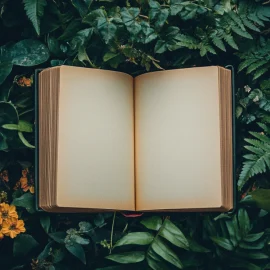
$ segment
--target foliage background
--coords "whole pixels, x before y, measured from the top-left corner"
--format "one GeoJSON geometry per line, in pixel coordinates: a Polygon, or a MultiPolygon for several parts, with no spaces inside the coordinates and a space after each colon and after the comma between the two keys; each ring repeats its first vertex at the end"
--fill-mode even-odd
{"type": "Polygon", "coordinates": [[[25,221],[26,232],[17,236],[14,240],[6,237],[0,241],[0,269],[105,269],[109,270],[126,269],[232,269],[269,269],[270,244],[270,182],[269,178],[270,160],[270,38],[270,1],[224,0],[158,0],[61,0],[0,0],[0,164],[1,200],[16,205],[19,217],[25,221]],[[65,215],[37,213],[33,207],[34,197],[30,191],[33,186],[34,136],[33,130],[34,122],[33,97],[34,91],[32,74],[36,68],[43,68],[63,64],[123,71],[135,75],[154,70],[213,65],[233,65],[236,71],[237,101],[236,113],[237,121],[237,151],[238,205],[235,211],[221,215],[206,213],[144,214],[133,218],[125,213],[65,215]],[[16,191],[12,190],[25,168],[28,168],[27,185],[23,188],[19,180],[16,191]],[[9,173],[8,182],[3,179],[3,173],[7,169],[9,173]]]}

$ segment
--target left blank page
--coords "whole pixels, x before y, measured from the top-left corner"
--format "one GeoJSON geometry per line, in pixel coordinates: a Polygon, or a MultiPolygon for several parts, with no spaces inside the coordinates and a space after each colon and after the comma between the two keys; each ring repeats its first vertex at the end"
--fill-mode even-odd
{"type": "Polygon", "coordinates": [[[63,66],[60,69],[60,86],[59,109],[57,184],[57,207],[114,209],[135,210],[134,171],[134,152],[133,81],[133,77],[119,72],[63,66]]]}

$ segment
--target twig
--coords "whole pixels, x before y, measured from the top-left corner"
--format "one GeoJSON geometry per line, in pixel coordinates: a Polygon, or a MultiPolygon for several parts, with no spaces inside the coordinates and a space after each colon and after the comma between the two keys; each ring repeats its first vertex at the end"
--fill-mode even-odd
{"type": "Polygon", "coordinates": [[[116,214],[116,212],[114,212],[114,214],[113,218],[111,231],[110,242],[110,253],[109,251],[110,255],[112,251],[113,238],[114,226],[116,214]]]}

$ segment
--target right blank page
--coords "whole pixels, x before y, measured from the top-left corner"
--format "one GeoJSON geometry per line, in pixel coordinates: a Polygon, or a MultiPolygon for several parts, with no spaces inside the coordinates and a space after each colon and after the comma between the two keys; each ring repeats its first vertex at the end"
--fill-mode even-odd
{"type": "Polygon", "coordinates": [[[219,67],[203,67],[177,70],[173,70],[150,73],[139,76],[135,79],[135,148],[136,184],[136,210],[189,209],[218,208],[222,207],[222,192],[220,140],[219,78],[219,67]]]}

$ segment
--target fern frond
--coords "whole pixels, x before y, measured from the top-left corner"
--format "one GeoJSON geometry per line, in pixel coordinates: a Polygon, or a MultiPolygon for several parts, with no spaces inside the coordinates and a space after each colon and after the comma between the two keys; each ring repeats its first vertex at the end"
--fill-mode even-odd
{"type": "Polygon", "coordinates": [[[249,20],[245,17],[242,17],[243,24],[248,28],[257,32],[260,32],[260,29],[257,27],[249,20]]]}
{"type": "MultiPolygon", "coordinates": [[[[249,132],[255,139],[250,139],[246,138],[245,141],[250,144],[244,147],[253,154],[244,155],[245,161],[244,160],[242,170],[239,177],[238,184],[239,190],[241,190],[248,180],[252,177],[258,174],[264,173],[268,170],[270,170],[270,138],[265,135],[261,134],[257,132],[249,132]]],[[[263,124],[264,129],[268,130],[269,128],[263,124]]]]}
{"type": "Polygon", "coordinates": [[[268,68],[263,68],[258,70],[257,70],[254,75],[253,80],[255,80],[262,76],[262,75],[268,71],[268,68]]]}
{"type": "Polygon", "coordinates": [[[233,48],[237,50],[238,50],[238,47],[233,38],[231,34],[225,34],[224,32],[223,38],[228,44],[229,45],[233,48]]]}
{"type": "Polygon", "coordinates": [[[250,65],[249,66],[247,69],[247,74],[249,74],[255,70],[256,70],[260,67],[268,63],[268,61],[266,60],[258,60],[257,62],[250,65]]]}
{"type": "Polygon", "coordinates": [[[242,71],[244,69],[250,65],[256,62],[257,61],[259,60],[256,58],[250,58],[246,60],[241,63],[240,64],[238,68],[238,72],[242,71]]]}
{"type": "Polygon", "coordinates": [[[224,43],[221,38],[217,36],[213,36],[212,39],[213,44],[217,47],[223,51],[227,52],[226,51],[226,49],[224,43]]]}
{"type": "Polygon", "coordinates": [[[270,126],[269,128],[266,124],[262,123],[257,123],[263,130],[266,134],[270,134],[270,126]]]}
{"type": "Polygon", "coordinates": [[[44,13],[44,9],[47,4],[46,0],[23,0],[24,6],[24,8],[29,19],[32,23],[34,28],[35,28],[37,34],[40,35],[40,19],[43,15],[44,13]]]}
{"type": "Polygon", "coordinates": [[[253,38],[247,31],[243,30],[236,25],[232,25],[231,27],[232,31],[239,35],[240,36],[241,36],[248,39],[253,39],[253,38]]]}

